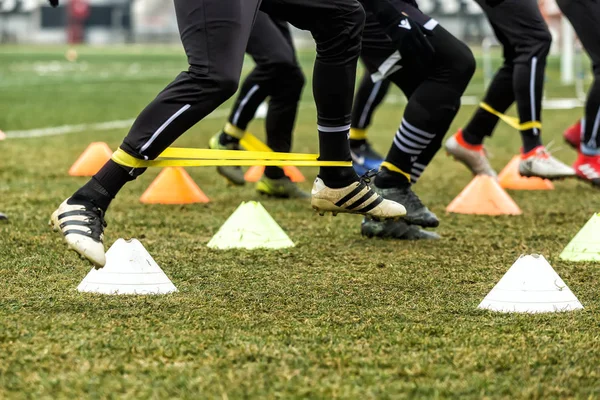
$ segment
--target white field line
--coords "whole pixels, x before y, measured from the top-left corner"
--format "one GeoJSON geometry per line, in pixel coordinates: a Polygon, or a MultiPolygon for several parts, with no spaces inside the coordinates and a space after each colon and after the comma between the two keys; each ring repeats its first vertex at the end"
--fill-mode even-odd
{"type": "MultiPolygon", "coordinates": [[[[104,131],[108,130],[129,128],[136,119],[128,119],[126,120],[119,120],[97,123],[70,125],[42,128],[29,130],[9,131],[5,132],[6,136],[6,139],[22,139],[64,135],[72,133],[78,133],[88,131],[104,131]]],[[[229,110],[216,110],[205,118],[207,119],[224,118],[229,114],[229,110]]]]}

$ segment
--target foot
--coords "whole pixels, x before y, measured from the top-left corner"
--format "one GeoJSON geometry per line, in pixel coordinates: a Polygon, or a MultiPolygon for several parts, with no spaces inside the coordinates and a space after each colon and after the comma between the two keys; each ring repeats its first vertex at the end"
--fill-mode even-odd
{"type": "Polygon", "coordinates": [[[403,240],[437,240],[441,238],[437,233],[424,230],[414,225],[410,225],[405,221],[376,221],[367,219],[363,219],[361,226],[361,234],[369,238],[377,237],[382,238],[387,238],[403,240]]]}
{"type": "Polygon", "coordinates": [[[378,170],[384,158],[374,150],[368,141],[361,141],[360,144],[350,145],[352,159],[353,161],[353,166],[358,175],[362,175],[371,170],[378,170]]]}
{"type": "Polygon", "coordinates": [[[526,177],[538,177],[551,180],[566,178],[575,176],[575,170],[552,156],[543,146],[538,146],[538,147],[523,155],[519,164],[519,174],[526,177]]]}
{"type": "Polygon", "coordinates": [[[579,153],[578,157],[573,166],[578,177],[586,181],[599,188],[600,188],[600,155],[590,156],[579,153]]]}
{"type": "Polygon", "coordinates": [[[579,150],[581,142],[581,132],[582,128],[581,119],[574,124],[565,130],[563,136],[565,141],[576,150],[579,150]]]}
{"type": "Polygon", "coordinates": [[[7,221],[8,219],[8,218],[5,214],[1,213],[0,214],[0,221],[7,221]]]}
{"type": "Polygon", "coordinates": [[[410,184],[407,184],[401,187],[385,188],[379,188],[373,184],[374,191],[386,199],[391,200],[403,205],[406,209],[406,215],[404,219],[408,224],[421,226],[424,227],[435,227],[439,226],[439,221],[436,215],[429,210],[421,201],[417,195],[413,192],[410,184]]]}
{"type": "MultiPolygon", "coordinates": [[[[217,166],[217,172],[226,179],[230,183],[237,186],[243,186],[245,183],[244,173],[243,169],[239,166],[217,166]]],[[[209,144],[209,149],[224,150],[240,150],[239,143],[231,143],[224,145],[220,143],[220,137],[221,133],[217,133],[210,139],[209,144]]]]}
{"type": "Polygon", "coordinates": [[[404,206],[393,201],[383,199],[367,185],[369,179],[362,179],[345,187],[337,189],[328,187],[321,178],[317,177],[313,185],[311,205],[321,216],[328,212],[332,212],[334,216],[340,213],[362,214],[377,220],[394,219],[398,219],[406,215],[406,210],[404,206]]]}
{"type": "Polygon", "coordinates": [[[256,190],[261,194],[278,198],[296,198],[303,199],[310,198],[310,194],[304,191],[295,183],[290,180],[287,176],[279,179],[273,179],[263,176],[256,184],[256,190]]]}
{"type": "Polygon", "coordinates": [[[490,164],[483,145],[471,145],[465,142],[462,138],[462,130],[459,130],[456,134],[452,136],[446,141],[445,146],[446,150],[453,158],[462,163],[475,175],[487,175],[496,178],[497,174],[490,164]]]}
{"type": "Polygon", "coordinates": [[[96,268],[103,268],[106,262],[103,241],[103,232],[106,225],[104,218],[104,211],[90,204],[79,204],[69,198],[62,203],[52,215],[49,223],[55,231],[61,231],[67,244],[69,249],[76,251],[81,257],[90,261],[96,268]]]}

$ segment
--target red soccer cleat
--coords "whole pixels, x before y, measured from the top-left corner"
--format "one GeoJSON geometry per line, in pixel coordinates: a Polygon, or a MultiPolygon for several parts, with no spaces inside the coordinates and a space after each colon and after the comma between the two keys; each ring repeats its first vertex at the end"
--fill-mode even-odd
{"type": "Polygon", "coordinates": [[[581,142],[582,126],[581,120],[578,120],[577,122],[565,130],[564,135],[563,135],[566,142],[571,146],[577,150],[579,150],[581,142]]]}
{"type": "Polygon", "coordinates": [[[600,155],[589,156],[581,153],[579,153],[578,157],[573,166],[575,170],[578,177],[586,181],[599,188],[600,188],[600,155]]]}

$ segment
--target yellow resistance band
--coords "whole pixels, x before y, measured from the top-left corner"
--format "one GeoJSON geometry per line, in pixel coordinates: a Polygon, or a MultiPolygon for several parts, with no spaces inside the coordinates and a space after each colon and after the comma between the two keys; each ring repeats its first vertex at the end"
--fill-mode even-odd
{"type": "Polygon", "coordinates": [[[381,167],[383,167],[393,172],[399,173],[407,178],[410,183],[411,179],[410,175],[403,171],[399,168],[392,164],[386,161],[384,161],[381,165],[381,167]]]}
{"type": "Polygon", "coordinates": [[[161,167],[172,167],[177,166],[188,167],[211,166],[313,166],[340,167],[351,167],[352,163],[348,161],[320,161],[317,154],[303,154],[247,151],[182,148],[168,148],[161,154],[157,160],[144,160],[138,159],[128,154],[119,148],[112,156],[112,160],[121,165],[132,168],[161,167]]]}
{"type": "Polygon", "coordinates": [[[519,119],[514,117],[511,117],[501,113],[493,108],[485,102],[480,102],[480,108],[496,116],[511,127],[520,131],[528,130],[537,128],[541,130],[542,126],[541,121],[532,121],[521,123],[519,119]]]}

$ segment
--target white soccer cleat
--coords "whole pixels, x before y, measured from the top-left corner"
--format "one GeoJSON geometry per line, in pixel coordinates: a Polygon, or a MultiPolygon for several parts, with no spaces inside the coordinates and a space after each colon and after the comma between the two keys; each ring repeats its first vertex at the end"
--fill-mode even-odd
{"type": "Polygon", "coordinates": [[[103,231],[106,224],[104,220],[104,212],[100,209],[90,204],[68,204],[70,199],[66,199],[52,215],[49,223],[56,232],[60,230],[69,248],[75,251],[82,257],[90,261],[96,268],[103,268],[106,262],[104,245],[103,244],[103,231]]]}
{"type": "Polygon", "coordinates": [[[496,178],[497,174],[490,164],[484,149],[482,145],[476,146],[465,143],[456,136],[462,136],[462,131],[459,131],[457,134],[453,135],[446,141],[445,146],[447,152],[458,161],[462,163],[475,175],[487,175],[496,178]]]}
{"type": "Polygon", "coordinates": [[[538,146],[538,147],[526,154],[522,155],[522,158],[519,164],[519,174],[526,177],[538,177],[551,180],[573,177],[577,174],[574,169],[555,158],[542,146],[538,146]]]}
{"type": "Polygon", "coordinates": [[[404,206],[393,201],[387,200],[383,198],[375,192],[362,180],[340,189],[335,189],[327,187],[321,178],[317,177],[312,188],[312,198],[311,203],[313,208],[322,216],[327,212],[332,212],[334,216],[340,213],[348,213],[365,215],[377,220],[393,219],[397,219],[406,215],[406,210],[404,206]]]}

